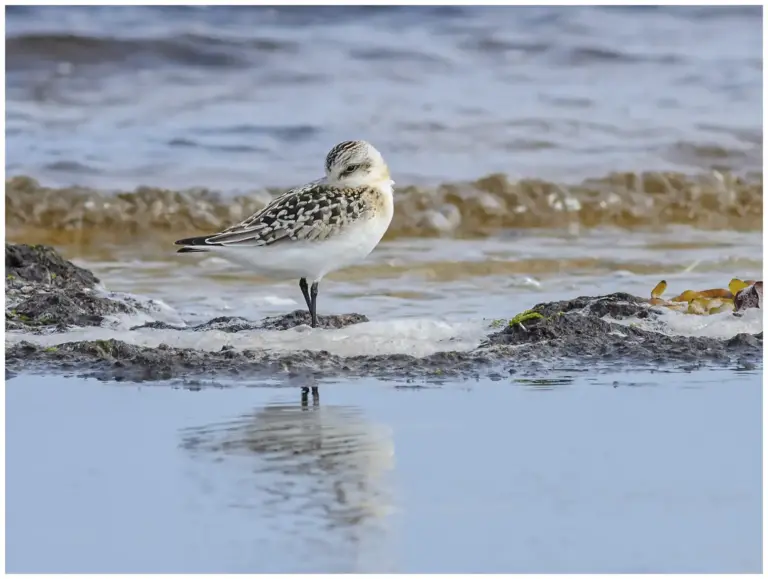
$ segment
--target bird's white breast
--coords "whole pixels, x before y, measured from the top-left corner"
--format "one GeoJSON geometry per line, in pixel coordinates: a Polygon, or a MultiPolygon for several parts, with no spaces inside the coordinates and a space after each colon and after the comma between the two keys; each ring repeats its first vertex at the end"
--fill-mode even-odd
{"type": "Polygon", "coordinates": [[[394,210],[392,185],[389,180],[378,187],[382,195],[382,202],[370,218],[354,224],[345,232],[320,244],[318,250],[326,253],[326,263],[321,274],[321,277],[332,271],[338,270],[358,262],[362,260],[369,255],[382,239],[392,221],[394,210]]]}

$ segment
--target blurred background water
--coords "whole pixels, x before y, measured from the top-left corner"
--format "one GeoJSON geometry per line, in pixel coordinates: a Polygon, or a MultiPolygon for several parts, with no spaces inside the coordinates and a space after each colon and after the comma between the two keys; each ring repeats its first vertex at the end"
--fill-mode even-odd
{"type": "Polygon", "coordinates": [[[6,23],[8,173],[31,175],[52,184],[134,188],[138,184],[173,187],[208,186],[226,190],[290,185],[317,177],[324,153],[342,139],[365,137],[382,150],[402,185],[474,179],[497,171],[515,176],[571,181],[615,171],[728,168],[739,172],[760,171],[762,160],[762,31],[760,7],[194,7],[10,7],[6,23]]]}
{"type": "MultiPolygon", "coordinates": [[[[103,338],[219,349],[224,339],[236,347],[311,348],[350,354],[472,348],[488,330],[489,319],[508,317],[539,302],[620,291],[646,296],[661,278],[669,280],[670,292],[726,286],[731,277],[762,279],[762,8],[747,7],[125,7],[7,7],[6,12],[6,241],[54,244],[66,257],[94,271],[108,288],[157,299],[172,320],[193,323],[224,314],[256,319],[289,311],[303,302],[295,283],[262,279],[210,256],[177,256],[172,240],[229,225],[264,205],[276,191],[321,176],[325,153],[340,140],[366,138],[382,152],[397,184],[395,218],[384,241],[365,263],[327,277],[320,313],[362,312],[373,321],[349,330],[236,335],[154,331],[126,333],[136,319],[51,337],[8,335],[5,341],[103,338]]],[[[638,414],[623,409],[624,423],[608,423],[614,404],[594,390],[598,374],[541,399],[482,382],[460,401],[461,383],[402,394],[371,382],[324,385],[346,401],[331,420],[367,431],[361,414],[396,400],[379,418],[415,449],[405,467],[393,464],[401,493],[384,501],[403,510],[400,535],[384,530],[387,552],[364,564],[323,555],[352,522],[335,527],[330,536],[318,520],[338,514],[310,515],[302,537],[314,545],[300,561],[292,557],[293,511],[270,527],[250,528],[261,507],[245,517],[247,531],[277,542],[266,562],[240,534],[243,472],[266,447],[236,439],[253,422],[283,424],[296,408],[274,409],[270,396],[242,388],[206,394],[232,407],[197,409],[193,420],[149,416],[156,394],[123,411],[95,386],[73,381],[18,386],[12,444],[8,560],[19,570],[33,570],[39,529],[48,529],[46,550],[67,530],[91,550],[60,542],[50,570],[226,570],[306,570],[753,571],[759,568],[759,421],[760,371],[648,375],[630,371],[625,379],[655,399],[638,414]],[[178,429],[216,423],[184,447],[213,456],[232,448],[249,455],[233,470],[216,459],[196,491],[177,450],[153,453],[125,433],[145,422],[160,442],[171,446],[178,429]],[[185,501],[221,500],[192,515],[219,528],[190,538],[186,508],[174,502],[153,541],[129,531],[150,526],[154,506],[180,500],[169,480],[185,486],[185,501]],[[67,416],[78,417],[83,408],[104,421],[82,435],[31,406],[55,392],[83,398],[67,416]],[[56,472],[72,486],[52,488],[42,443],[29,428],[39,422],[71,441],[56,472]],[[113,504],[115,535],[134,547],[130,564],[106,538],[99,504],[113,504]],[[94,434],[119,437],[119,460],[108,447],[92,450],[104,466],[91,467],[82,442],[94,434]],[[504,480],[515,480],[517,444],[539,455],[510,499],[504,480]],[[137,498],[115,476],[132,470],[159,473],[137,498]],[[565,469],[557,440],[545,444],[537,427],[584,444],[565,445],[574,462],[565,469]],[[92,482],[99,467],[115,494],[94,499],[92,482]],[[467,471],[466,463],[485,443],[487,460],[467,471]],[[566,390],[575,413],[552,409],[566,390]],[[645,477],[644,483],[619,477],[622,467],[645,477]],[[501,408],[490,423],[478,406],[501,408]],[[590,410],[603,419],[589,422],[573,418],[590,410]],[[516,420],[529,416],[529,430],[514,431],[516,420]],[[689,470],[675,461],[686,455],[697,457],[689,470]],[[55,507],[38,508],[44,496],[57,496],[55,507]],[[231,432],[235,442],[214,442],[220,431],[231,432]],[[146,519],[134,517],[136,504],[147,506],[146,519]],[[675,391],[681,381],[708,385],[675,391]],[[461,414],[474,395],[477,412],[461,414]],[[629,455],[608,440],[628,442],[629,455]],[[452,455],[460,442],[473,450],[452,455]],[[182,553],[197,553],[185,568],[182,553]],[[150,499],[153,484],[165,494],[150,499]],[[491,488],[493,500],[479,500],[491,488]]],[[[329,505],[331,477],[361,488],[357,506],[383,500],[357,467],[327,465],[320,455],[304,489],[289,449],[315,454],[303,446],[324,428],[301,420],[277,431],[306,433],[268,448],[284,457],[283,483],[329,505]]],[[[668,315],[664,332],[725,337],[762,330],[762,319],[668,315]]],[[[182,393],[165,407],[167,417],[192,405],[182,393]]],[[[260,487],[252,497],[260,506],[274,490],[260,487]]],[[[125,396],[139,399],[143,390],[123,385],[125,396]]]]}

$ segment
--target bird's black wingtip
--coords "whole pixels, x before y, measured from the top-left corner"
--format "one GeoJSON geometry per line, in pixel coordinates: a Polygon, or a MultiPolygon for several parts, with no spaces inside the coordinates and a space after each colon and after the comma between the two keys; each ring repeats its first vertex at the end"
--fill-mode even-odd
{"type": "Polygon", "coordinates": [[[209,250],[197,248],[187,247],[182,247],[181,249],[177,250],[177,253],[185,253],[204,252],[208,252],[209,250]]]}
{"type": "Polygon", "coordinates": [[[219,245],[217,244],[208,242],[210,236],[199,236],[197,237],[187,238],[175,241],[175,245],[180,245],[184,246],[176,252],[179,253],[206,252],[210,250],[203,247],[209,247],[219,245]]]}

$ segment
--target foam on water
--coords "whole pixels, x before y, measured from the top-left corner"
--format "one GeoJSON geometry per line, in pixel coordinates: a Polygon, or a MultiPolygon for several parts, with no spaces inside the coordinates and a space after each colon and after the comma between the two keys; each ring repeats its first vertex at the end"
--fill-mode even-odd
{"type": "Polygon", "coordinates": [[[651,320],[634,317],[619,321],[615,320],[609,320],[625,325],[636,325],[643,329],[671,335],[680,335],[728,339],[740,333],[756,334],[763,331],[763,318],[762,311],[758,309],[748,309],[739,316],[735,316],[731,311],[707,316],[687,314],[671,310],[664,311],[659,318],[651,320]]]}
{"type": "Polygon", "coordinates": [[[95,293],[101,297],[114,301],[121,302],[133,307],[138,307],[138,312],[134,314],[117,314],[105,316],[104,326],[117,330],[128,330],[134,326],[157,321],[179,326],[187,325],[178,311],[163,300],[147,297],[128,292],[120,292],[110,291],[102,284],[98,284],[94,289],[95,293]]]}
{"type": "Polygon", "coordinates": [[[337,329],[313,329],[305,325],[287,330],[252,330],[237,332],[211,331],[185,331],[143,328],[127,332],[127,327],[136,325],[137,317],[112,320],[100,328],[76,328],[64,333],[46,335],[6,334],[6,343],[14,343],[24,340],[47,346],[76,341],[117,339],[130,344],[154,347],[164,344],[174,347],[213,351],[218,351],[224,346],[231,346],[237,349],[263,349],[282,352],[307,350],[328,352],[344,356],[406,354],[422,357],[441,351],[467,351],[477,347],[485,336],[484,322],[461,321],[457,322],[423,319],[400,319],[368,322],[337,329]]]}

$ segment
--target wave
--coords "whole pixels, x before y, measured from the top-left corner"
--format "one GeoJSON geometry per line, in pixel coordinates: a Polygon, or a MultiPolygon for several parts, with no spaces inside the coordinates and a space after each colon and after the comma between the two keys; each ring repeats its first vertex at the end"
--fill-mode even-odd
{"type": "Polygon", "coordinates": [[[252,54],[264,54],[280,52],[295,53],[299,46],[293,42],[268,38],[229,38],[197,34],[182,34],[160,38],[129,38],[103,37],[64,33],[47,34],[24,34],[6,38],[6,53],[7,71],[22,70],[37,64],[48,66],[50,62],[66,62],[76,65],[125,64],[143,65],[163,62],[185,66],[220,67],[240,67],[250,65],[252,54]]]}
{"type": "MultiPolygon", "coordinates": [[[[669,172],[646,172],[642,173],[615,173],[570,185],[535,179],[511,180],[502,174],[492,174],[471,182],[446,183],[436,187],[408,186],[396,188],[395,217],[385,238],[450,236],[455,237],[483,237],[510,228],[589,228],[605,226],[632,228],[681,224],[703,229],[762,230],[762,173],[743,177],[727,173],[713,172],[691,175],[669,172]]],[[[38,243],[59,238],[103,233],[120,236],[182,236],[214,231],[237,222],[263,207],[281,190],[265,189],[245,195],[229,196],[205,189],[177,191],[151,187],[140,187],[133,191],[112,193],[82,187],[48,188],[27,176],[18,176],[6,180],[6,236],[20,240],[36,234],[38,243]]]]}

